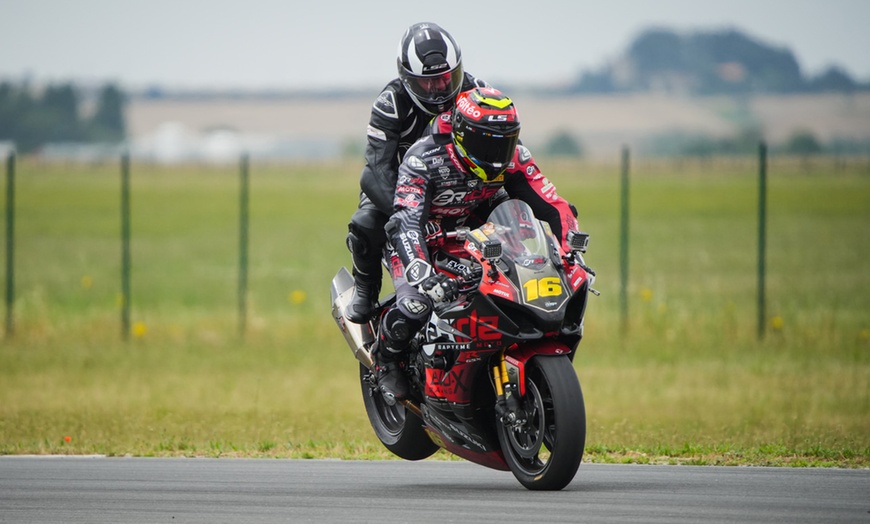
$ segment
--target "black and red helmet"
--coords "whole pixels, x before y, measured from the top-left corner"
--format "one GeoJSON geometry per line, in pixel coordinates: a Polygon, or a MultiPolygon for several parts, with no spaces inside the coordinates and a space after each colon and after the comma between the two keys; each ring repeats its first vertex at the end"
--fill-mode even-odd
{"type": "Polygon", "coordinates": [[[516,108],[511,99],[496,89],[487,87],[474,89],[460,93],[457,97],[452,118],[452,139],[458,153],[469,170],[485,181],[492,181],[504,172],[513,158],[519,140],[520,124],[516,108]]]}
{"type": "Polygon", "coordinates": [[[433,115],[449,110],[454,99],[459,92],[464,78],[460,49],[449,33],[435,23],[417,23],[408,28],[400,41],[397,60],[399,76],[405,88],[418,106],[433,115]]]}

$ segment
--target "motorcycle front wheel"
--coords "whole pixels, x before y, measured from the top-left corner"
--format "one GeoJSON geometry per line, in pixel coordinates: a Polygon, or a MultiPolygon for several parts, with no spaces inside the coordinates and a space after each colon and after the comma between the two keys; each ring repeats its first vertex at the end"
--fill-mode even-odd
{"type": "Polygon", "coordinates": [[[360,363],[360,377],[365,408],[372,427],[377,437],[388,450],[401,458],[408,460],[422,460],[434,454],[439,448],[429,437],[423,428],[422,420],[399,403],[389,405],[380,393],[373,388],[371,377],[371,371],[360,363]]]}
{"type": "Polygon", "coordinates": [[[499,441],[507,463],[517,480],[529,490],[560,490],[572,481],[581,462],[585,446],[586,426],[585,406],[579,381],[570,360],[565,356],[539,356],[531,359],[526,366],[525,395],[522,400],[526,421],[517,427],[497,422],[499,441]]]}

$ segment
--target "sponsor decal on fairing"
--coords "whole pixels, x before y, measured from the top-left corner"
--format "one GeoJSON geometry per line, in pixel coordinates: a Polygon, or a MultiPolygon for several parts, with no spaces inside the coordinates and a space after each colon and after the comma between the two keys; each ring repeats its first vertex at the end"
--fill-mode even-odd
{"type": "Polygon", "coordinates": [[[454,260],[449,260],[446,265],[446,269],[456,274],[461,274],[470,271],[470,267],[454,260]]]}
{"type": "Polygon", "coordinates": [[[499,316],[478,316],[477,312],[473,311],[469,317],[459,318],[454,321],[454,327],[464,333],[466,333],[473,339],[477,339],[481,341],[490,341],[501,340],[502,334],[497,331],[499,322],[499,316]]]}

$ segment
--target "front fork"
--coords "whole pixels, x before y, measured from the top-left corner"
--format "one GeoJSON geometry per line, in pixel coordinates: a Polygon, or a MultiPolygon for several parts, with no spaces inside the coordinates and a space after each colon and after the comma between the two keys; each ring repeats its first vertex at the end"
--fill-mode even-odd
{"type": "Polygon", "coordinates": [[[508,427],[521,428],[526,422],[527,417],[521,401],[524,370],[520,362],[506,356],[504,349],[498,355],[496,364],[491,368],[497,396],[495,408],[499,419],[508,427]]]}

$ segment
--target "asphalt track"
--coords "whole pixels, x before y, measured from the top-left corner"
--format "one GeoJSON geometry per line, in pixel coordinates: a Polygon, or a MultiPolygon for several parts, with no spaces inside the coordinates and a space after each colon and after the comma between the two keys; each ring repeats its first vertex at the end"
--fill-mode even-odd
{"type": "Polygon", "coordinates": [[[0,522],[19,523],[110,523],[385,522],[645,522],[767,522],[808,523],[831,522],[870,523],[870,470],[624,465],[582,464],[573,482],[561,492],[531,492],[523,488],[510,473],[491,470],[470,463],[428,460],[420,462],[251,459],[52,457],[0,456],[0,522]]]}

